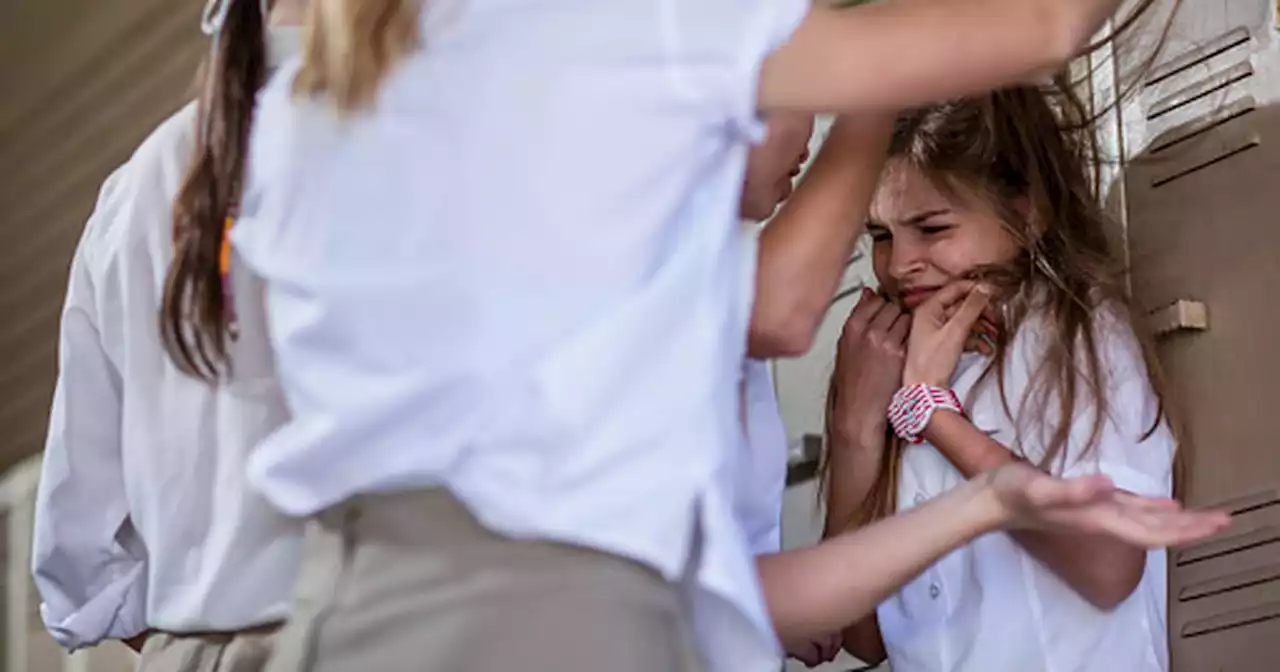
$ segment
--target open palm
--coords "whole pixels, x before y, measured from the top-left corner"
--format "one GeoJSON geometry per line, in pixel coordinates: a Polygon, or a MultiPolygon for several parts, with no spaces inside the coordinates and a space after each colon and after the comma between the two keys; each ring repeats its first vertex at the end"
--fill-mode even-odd
{"type": "Polygon", "coordinates": [[[1143,497],[1117,489],[1104,475],[1070,479],[1061,479],[1050,476],[1024,463],[1013,463],[991,471],[986,476],[998,500],[1013,519],[1010,527],[1105,534],[1137,546],[1155,548],[1177,545],[1205,538],[1223,530],[1231,521],[1224,512],[1187,512],[1175,500],[1143,497]]]}

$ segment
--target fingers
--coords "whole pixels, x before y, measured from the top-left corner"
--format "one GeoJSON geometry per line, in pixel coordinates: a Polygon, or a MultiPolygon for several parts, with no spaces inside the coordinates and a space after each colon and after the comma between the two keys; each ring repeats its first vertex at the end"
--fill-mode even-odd
{"type": "Polygon", "coordinates": [[[990,292],[984,287],[979,285],[974,287],[967,295],[963,302],[948,321],[945,328],[952,331],[965,334],[972,332],[987,306],[990,300],[990,292]]]}
{"type": "Polygon", "coordinates": [[[890,343],[901,345],[905,345],[908,336],[910,331],[911,321],[910,317],[907,313],[902,313],[889,330],[888,336],[890,343]]]}
{"type": "Polygon", "coordinates": [[[1170,510],[1157,512],[1137,510],[1117,502],[1111,502],[1081,512],[1081,525],[1096,525],[1097,530],[1133,545],[1148,548],[1160,548],[1179,545],[1204,539],[1222,531],[1230,524],[1230,516],[1222,512],[1193,512],[1170,510]]]}
{"type": "Polygon", "coordinates": [[[924,313],[936,319],[944,319],[948,308],[962,300],[969,294],[975,283],[970,281],[955,281],[945,286],[932,295],[929,299],[918,307],[915,312],[924,313]]]}
{"type": "Polygon", "coordinates": [[[1114,485],[1110,479],[1101,475],[1093,475],[1079,478],[1061,479],[1041,474],[1027,482],[1025,489],[1025,499],[1034,512],[1042,514],[1056,508],[1085,506],[1108,498],[1114,491],[1114,485]]]}
{"type": "Polygon", "coordinates": [[[864,334],[871,322],[881,309],[886,305],[886,301],[881,297],[867,288],[863,288],[860,298],[846,320],[844,328],[846,334],[864,334]]]}
{"type": "Polygon", "coordinates": [[[828,635],[803,644],[795,651],[790,651],[789,655],[809,667],[816,667],[834,659],[838,653],[841,642],[838,635],[828,635]]]}
{"type": "Polygon", "coordinates": [[[887,334],[902,315],[901,309],[896,305],[890,302],[883,302],[883,304],[873,318],[868,328],[868,333],[874,332],[885,333],[887,334]]]}
{"type": "Polygon", "coordinates": [[[842,636],[838,633],[833,633],[825,638],[822,644],[821,657],[821,662],[824,663],[834,660],[838,655],[842,646],[842,636]]]}

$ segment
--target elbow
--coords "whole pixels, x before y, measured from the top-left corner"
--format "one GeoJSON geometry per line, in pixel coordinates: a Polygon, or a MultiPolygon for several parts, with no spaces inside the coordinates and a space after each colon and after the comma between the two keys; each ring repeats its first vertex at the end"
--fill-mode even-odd
{"type": "Polygon", "coordinates": [[[817,320],[808,315],[808,311],[797,309],[769,313],[758,309],[753,315],[749,333],[748,354],[755,359],[767,359],[797,357],[805,355],[813,345],[817,330],[817,320]]]}
{"type": "Polygon", "coordinates": [[[807,353],[812,344],[813,338],[811,334],[807,334],[795,329],[784,329],[752,331],[749,342],[748,353],[752,358],[764,360],[768,359],[800,357],[807,353]]]}
{"type": "Polygon", "coordinates": [[[1100,563],[1099,570],[1086,591],[1082,591],[1082,596],[1096,608],[1106,612],[1113,611],[1129,598],[1137,588],[1141,581],[1145,568],[1145,554],[1138,563],[1126,562],[1107,567],[1100,563]]]}

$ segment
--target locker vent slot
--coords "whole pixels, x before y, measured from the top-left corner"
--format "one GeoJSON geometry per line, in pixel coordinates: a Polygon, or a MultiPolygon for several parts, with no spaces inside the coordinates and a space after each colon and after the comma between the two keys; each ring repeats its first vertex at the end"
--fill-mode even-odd
{"type": "Polygon", "coordinates": [[[1178,567],[1231,554],[1273,543],[1280,542],[1280,529],[1273,525],[1268,525],[1252,531],[1206,542],[1177,551],[1175,563],[1178,567]]]}
{"type": "Polygon", "coordinates": [[[1145,87],[1150,87],[1179,74],[1214,57],[1246,44],[1250,43],[1250,33],[1246,27],[1239,27],[1186,52],[1163,64],[1152,69],[1145,83],[1145,87]]]}
{"type": "Polygon", "coordinates": [[[1235,610],[1219,615],[1189,622],[1185,624],[1181,630],[1181,637],[1188,638],[1262,622],[1280,617],[1280,602],[1273,602],[1250,608],[1235,610]]]}
{"type": "Polygon", "coordinates": [[[1272,506],[1280,504],[1280,491],[1272,490],[1263,490],[1227,500],[1203,508],[1214,510],[1224,510],[1233,515],[1239,515],[1272,506]]]}
{"type": "Polygon", "coordinates": [[[1178,601],[1185,602],[1259,585],[1280,579],[1280,564],[1273,564],[1250,570],[1233,573],[1223,576],[1194,583],[1183,587],[1178,594],[1178,601]]]}
{"type": "Polygon", "coordinates": [[[1212,166],[1260,145],[1260,141],[1256,136],[1247,140],[1241,145],[1217,155],[1152,181],[1152,187],[1157,188],[1168,184],[1176,180],[1212,166]]]}
{"type": "Polygon", "coordinates": [[[1205,98],[1216,92],[1224,90],[1232,85],[1248,79],[1255,74],[1250,62],[1245,61],[1236,64],[1219,73],[1191,84],[1169,95],[1153,104],[1148,111],[1147,120],[1154,120],[1205,98]]]}
{"type": "Polygon", "coordinates": [[[1185,142],[1202,136],[1234,120],[1253,112],[1256,108],[1256,102],[1252,96],[1247,96],[1217,109],[1201,117],[1171,128],[1155,139],[1149,155],[1157,155],[1185,142]]]}

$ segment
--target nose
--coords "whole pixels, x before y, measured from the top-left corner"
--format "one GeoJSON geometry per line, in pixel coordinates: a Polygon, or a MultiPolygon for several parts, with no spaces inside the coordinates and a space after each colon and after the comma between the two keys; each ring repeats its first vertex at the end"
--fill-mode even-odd
{"type": "Polygon", "coordinates": [[[914,241],[910,240],[911,236],[896,236],[891,243],[891,253],[889,267],[889,275],[900,284],[906,284],[910,278],[921,273],[926,265],[922,247],[914,241]]]}

